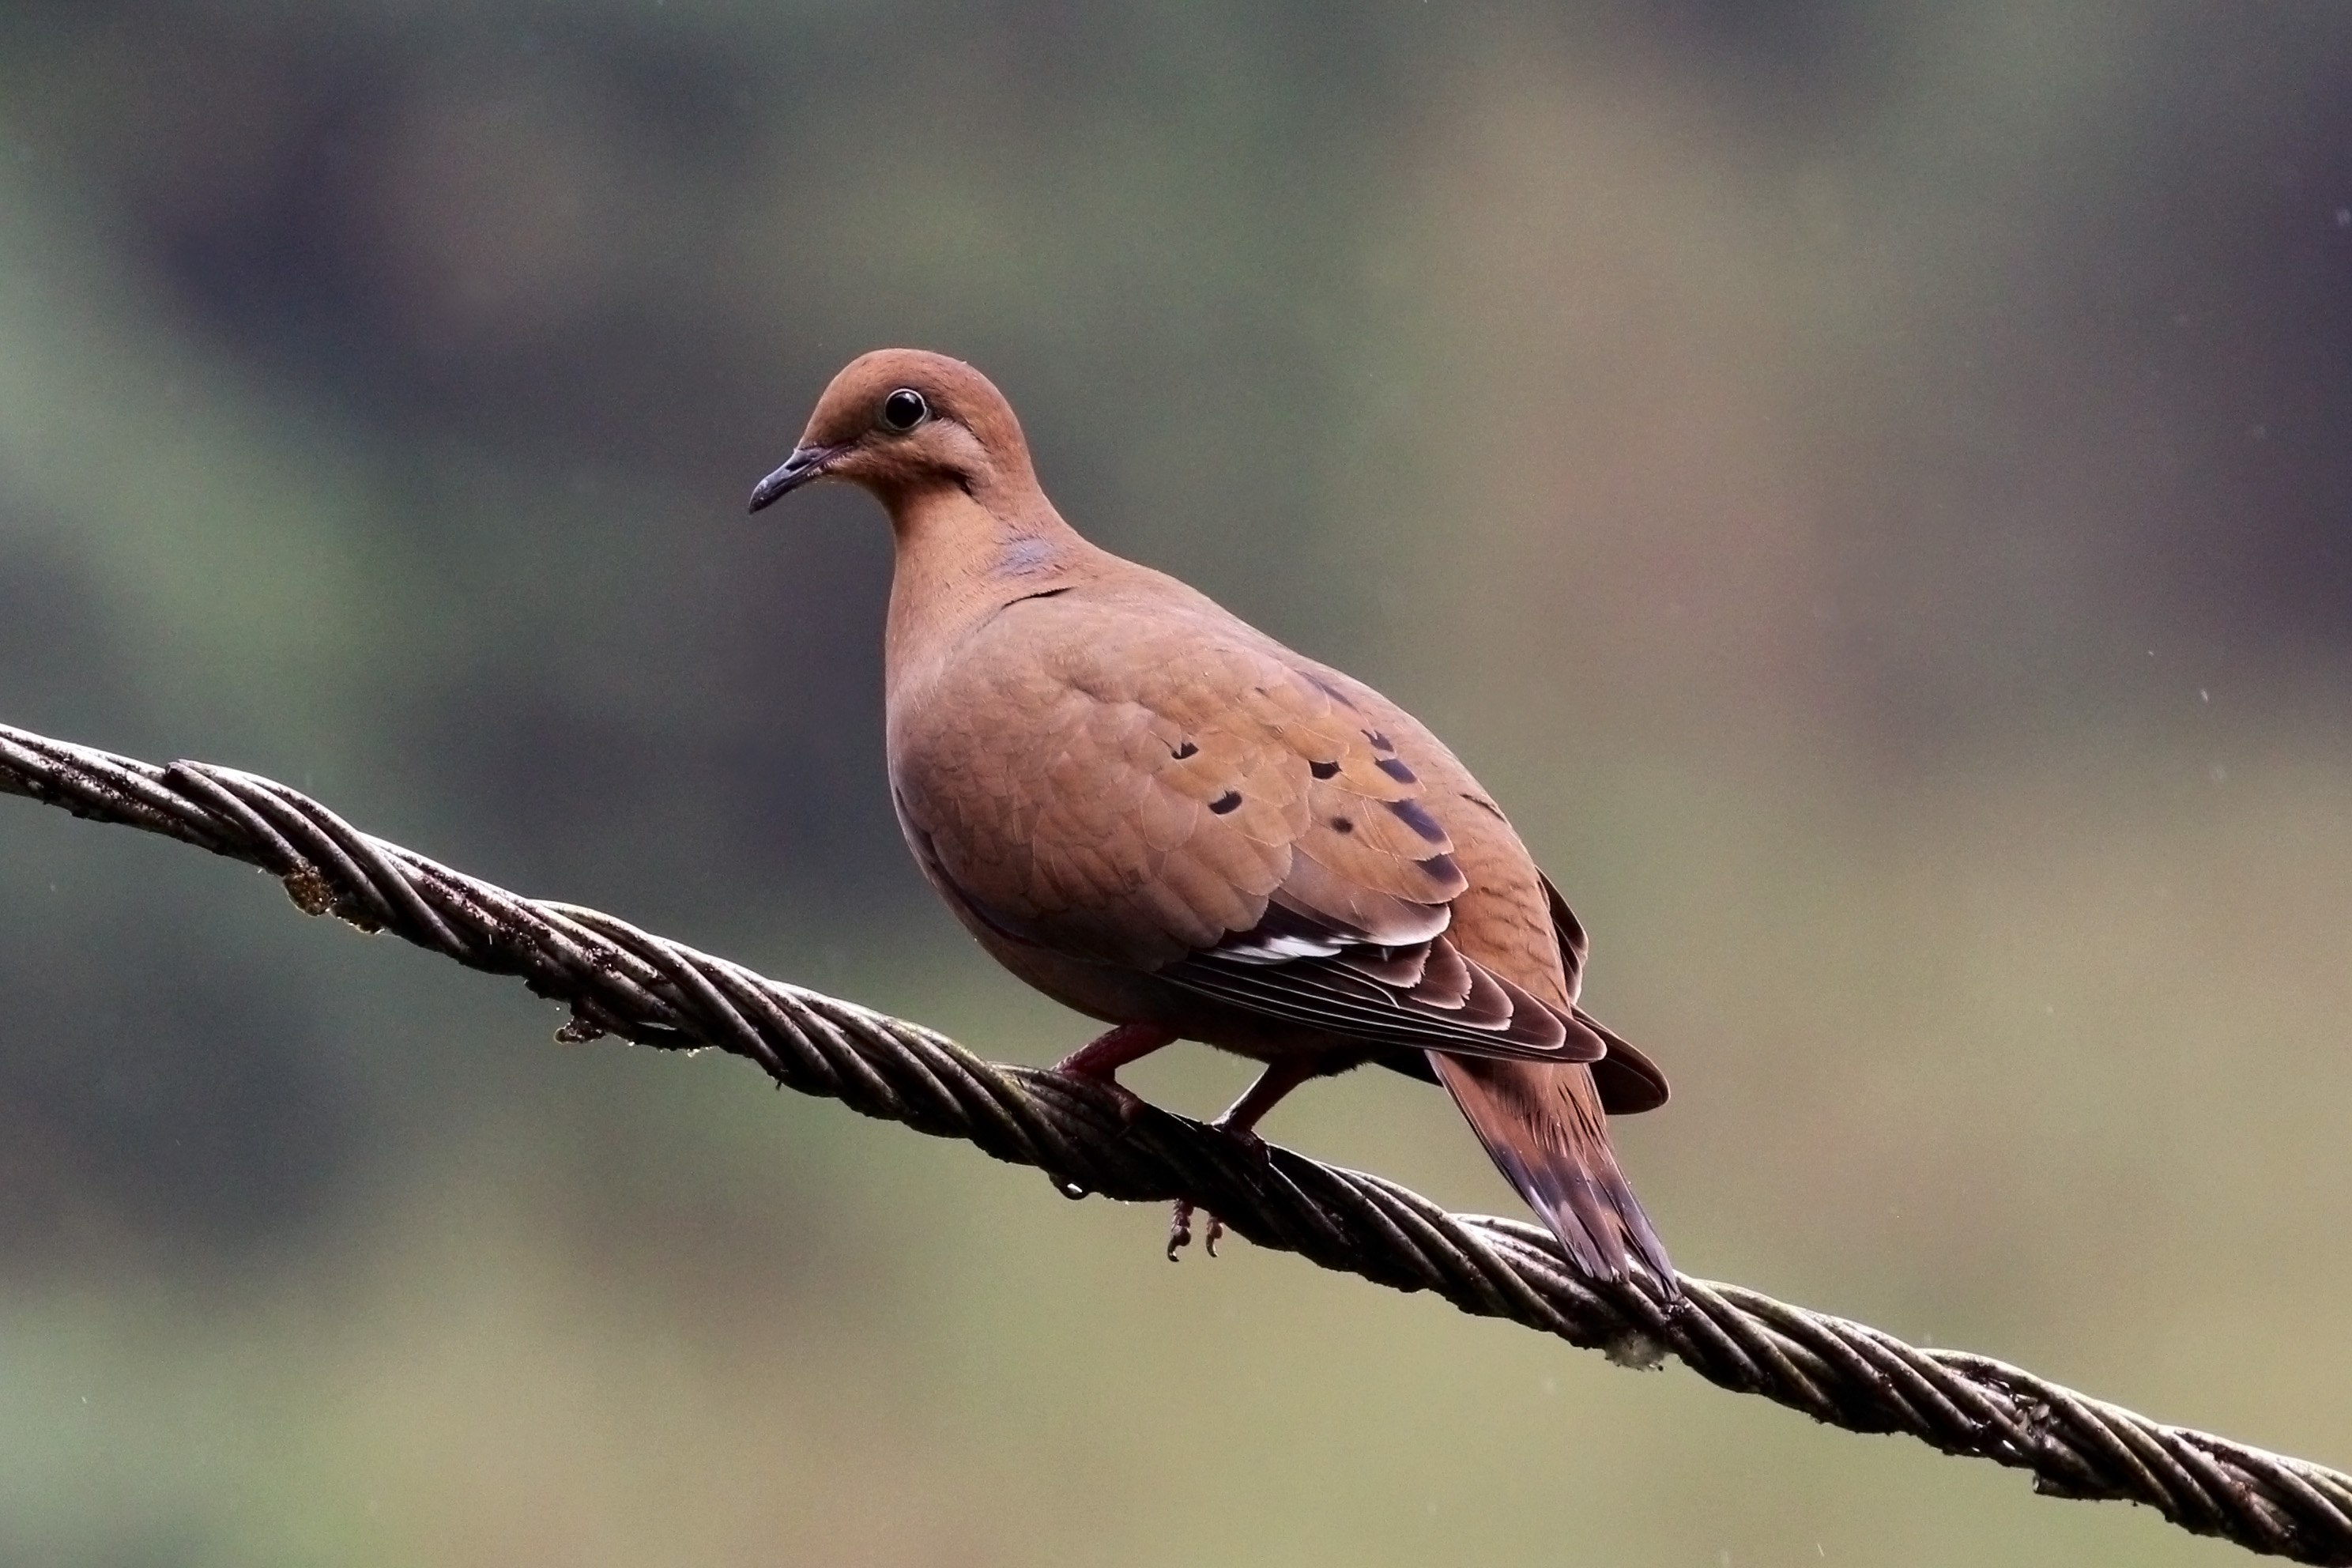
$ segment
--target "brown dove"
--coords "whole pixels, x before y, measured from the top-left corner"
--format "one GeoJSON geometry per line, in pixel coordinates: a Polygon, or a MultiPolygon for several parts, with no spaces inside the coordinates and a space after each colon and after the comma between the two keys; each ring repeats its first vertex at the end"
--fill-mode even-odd
{"type": "MultiPolygon", "coordinates": [[[[1362,682],[1283,647],[1180,581],[1095,547],[1063,521],[1040,487],[1015,414],[995,385],[966,363],[928,353],[884,349],[856,359],[828,385],[790,458],[751,492],[754,511],[819,479],[860,485],[887,510],[896,542],[886,646],[887,761],[897,816],[923,875],[981,944],[1016,976],[1066,1005],[1114,1026],[1058,1066],[1116,1088],[1117,1068],[1182,1038],[1261,1061],[1265,1070],[1217,1124],[1255,1146],[1255,1124],[1287,1093],[1308,1079],[1374,1062],[1444,1084],[1495,1161],[1589,1278],[1621,1279],[1633,1257],[1671,1293],[1675,1271],[1612,1151],[1604,1113],[1652,1110],[1668,1096],[1659,1069],[1577,1005],[1587,946],[1583,930],[1487,793],[1430,731],[1362,682]]],[[[1180,1205],[1170,1254],[1190,1233],[1180,1205]]]]}

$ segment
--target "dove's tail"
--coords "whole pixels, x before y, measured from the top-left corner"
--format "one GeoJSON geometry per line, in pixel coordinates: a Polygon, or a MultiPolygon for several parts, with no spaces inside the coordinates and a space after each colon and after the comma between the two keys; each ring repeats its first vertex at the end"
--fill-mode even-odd
{"type": "Polygon", "coordinates": [[[1598,1281],[1624,1279],[1630,1257],[1637,1257],[1670,1297],[1680,1293],[1675,1273],[1662,1243],[1615,1161],[1597,1087],[1587,1067],[1460,1058],[1430,1052],[1429,1060],[1496,1164],[1550,1228],[1578,1269],[1598,1281]]]}

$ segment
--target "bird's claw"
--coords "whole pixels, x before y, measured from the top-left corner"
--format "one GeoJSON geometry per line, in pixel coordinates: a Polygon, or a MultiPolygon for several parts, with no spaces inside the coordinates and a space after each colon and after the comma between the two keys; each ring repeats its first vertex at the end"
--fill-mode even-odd
{"type": "MultiPolygon", "coordinates": [[[[1190,1198],[1179,1198],[1173,1205],[1166,1251],[1169,1261],[1177,1261],[1179,1252],[1192,1242],[1192,1219],[1200,1207],[1190,1198]]],[[[1233,1125],[1221,1121],[1209,1125],[1234,1141],[1244,1155],[1260,1167],[1271,1166],[1272,1155],[1270,1145],[1251,1128],[1233,1125]]],[[[1212,1258],[1217,1257],[1216,1242],[1228,1232],[1224,1222],[1212,1212],[1206,1215],[1207,1222],[1202,1242],[1205,1253],[1212,1258]]]]}
{"type": "MultiPolygon", "coordinates": [[[[1179,1252],[1192,1241],[1192,1217],[1199,1206],[1191,1199],[1180,1198],[1174,1202],[1166,1249],[1166,1257],[1170,1262],[1179,1261],[1179,1252]]],[[[1223,1222],[1212,1213],[1207,1215],[1203,1243],[1205,1253],[1212,1258],[1217,1257],[1216,1243],[1227,1232],[1223,1222]]]]}

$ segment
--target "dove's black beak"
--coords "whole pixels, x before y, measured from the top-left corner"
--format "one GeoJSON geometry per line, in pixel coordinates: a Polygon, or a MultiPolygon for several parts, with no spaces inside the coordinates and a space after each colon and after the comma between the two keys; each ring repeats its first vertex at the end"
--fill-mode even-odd
{"type": "Polygon", "coordinates": [[[804,446],[795,448],[782,465],[758,483],[750,497],[749,510],[755,513],[795,489],[822,477],[828,463],[844,450],[839,447],[814,447],[804,446]]]}

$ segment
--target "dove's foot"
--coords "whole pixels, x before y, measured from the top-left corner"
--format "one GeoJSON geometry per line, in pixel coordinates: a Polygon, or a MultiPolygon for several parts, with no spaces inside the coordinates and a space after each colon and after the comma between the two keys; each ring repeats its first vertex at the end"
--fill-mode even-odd
{"type": "Polygon", "coordinates": [[[1081,1079],[1108,1089],[1115,1099],[1122,1121],[1131,1122],[1147,1103],[1116,1079],[1117,1069],[1174,1042],[1174,1033],[1157,1025],[1128,1024],[1114,1027],[1054,1065],[1053,1071],[1081,1079]]]}
{"type": "MultiPolygon", "coordinates": [[[[1223,1132],[1239,1145],[1243,1152],[1259,1166],[1271,1165],[1271,1151],[1265,1140],[1245,1122],[1234,1120],[1234,1111],[1230,1111],[1211,1125],[1213,1130],[1223,1132]]],[[[1177,1261],[1180,1250],[1190,1245],[1192,1238],[1192,1220],[1200,1208],[1192,1199],[1177,1199],[1173,1206],[1166,1250],[1169,1261],[1177,1261]]],[[[1213,1213],[1209,1213],[1203,1240],[1204,1251],[1212,1258],[1217,1256],[1216,1244],[1228,1229],[1223,1221],[1213,1213]]]]}

